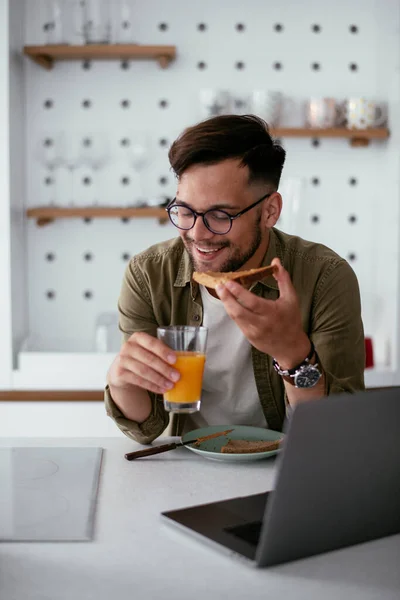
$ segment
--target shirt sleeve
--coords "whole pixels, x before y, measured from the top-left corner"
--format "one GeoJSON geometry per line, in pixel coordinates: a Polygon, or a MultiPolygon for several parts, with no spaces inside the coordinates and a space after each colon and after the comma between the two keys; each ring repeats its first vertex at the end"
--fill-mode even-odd
{"type": "MultiPolygon", "coordinates": [[[[157,324],[152,306],[150,293],[145,280],[136,264],[133,258],[125,271],[118,303],[119,317],[119,326],[126,342],[134,332],[145,332],[156,337],[157,324]]],[[[142,444],[149,444],[165,430],[169,422],[169,415],[164,409],[161,395],[157,395],[149,391],[152,406],[150,416],[140,424],[125,417],[113,400],[108,385],[105,390],[105,405],[107,415],[111,417],[122,432],[128,437],[142,444]]]]}
{"type": "Polygon", "coordinates": [[[111,417],[122,432],[129,438],[142,444],[149,444],[160,435],[167,428],[169,421],[168,413],[164,410],[162,403],[162,396],[158,396],[149,392],[152,403],[152,407],[150,415],[144,422],[140,424],[125,417],[113,400],[108,386],[106,386],[104,396],[106,411],[107,415],[111,417]]]}
{"type": "Polygon", "coordinates": [[[365,359],[365,350],[364,333],[361,315],[361,304],[359,286],[355,273],[347,262],[343,260],[335,264],[331,264],[323,275],[315,291],[311,320],[310,336],[315,346],[319,363],[325,374],[325,391],[326,395],[337,393],[352,392],[365,389],[364,379],[365,359]]]}

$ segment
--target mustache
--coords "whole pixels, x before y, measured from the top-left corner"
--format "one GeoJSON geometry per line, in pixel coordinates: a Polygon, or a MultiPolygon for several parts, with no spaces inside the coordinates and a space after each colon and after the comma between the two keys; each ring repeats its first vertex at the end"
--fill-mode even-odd
{"type": "Polygon", "coordinates": [[[229,242],[225,242],[222,244],[218,244],[218,245],[200,241],[196,241],[190,238],[191,237],[186,237],[185,240],[186,242],[199,247],[206,249],[220,249],[231,246],[229,242]]]}

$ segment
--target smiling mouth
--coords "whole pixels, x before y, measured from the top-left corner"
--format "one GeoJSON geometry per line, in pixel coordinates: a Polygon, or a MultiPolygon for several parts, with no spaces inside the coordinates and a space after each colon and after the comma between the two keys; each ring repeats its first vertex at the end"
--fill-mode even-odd
{"type": "Polygon", "coordinates": [[[221,247],[219,248],[204,248],[196,246],[195,247],[198,252],[200,252],[206,254],[210,254],[215,253],[222,249],[221,247]]]}
{"type": "Polygon", "coordinates": [[[196,256],[201,259],[208,261],[212,260],[217,257],[218,254],[223,250],[225,246],[220,247],[216,248],[198,246],[194,244],[193,245],[193,246],[195,250],[196,256]]]}

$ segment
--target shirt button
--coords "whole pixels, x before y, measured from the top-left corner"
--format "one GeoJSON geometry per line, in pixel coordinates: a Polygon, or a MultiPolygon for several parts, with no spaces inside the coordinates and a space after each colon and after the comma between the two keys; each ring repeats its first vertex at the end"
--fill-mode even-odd
{"type": "Polygon", "coordinates": [[[196,314],[196,315],[193,316],[193,320],[195,321],[199,321],[200,320],[200,316],[196,314]]]}

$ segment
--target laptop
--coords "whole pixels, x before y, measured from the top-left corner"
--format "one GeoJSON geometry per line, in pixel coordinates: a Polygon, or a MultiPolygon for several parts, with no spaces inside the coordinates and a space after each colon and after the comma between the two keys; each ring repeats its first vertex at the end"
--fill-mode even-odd
{"type": "Polygon", "coordinates": [[[236,498],[164,512],[162,516],[165,521],[234,556],[245,560],[258,567],[275,565],[353,545],[400,532],[400,388],[388,388],[379,390],[331,396],[297,405],[285,426],[286,436],[283,447],[277,458],[277,476],[274,490],[259,494],[236,498]]]}

